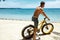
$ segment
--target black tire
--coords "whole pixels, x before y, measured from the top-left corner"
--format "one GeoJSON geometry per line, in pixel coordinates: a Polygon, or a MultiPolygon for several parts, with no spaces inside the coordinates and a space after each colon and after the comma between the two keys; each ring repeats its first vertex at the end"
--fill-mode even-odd
{"type": "Polygon", "coordinates": [[[44,24],[41,30],[43,34],[49,34],[53,31],[54,27],[53,24],[49,23],[45,23],[47,24],[44,24]],[[44,31],[44,27],[48,25],[51,25],[52,27],[50,31],[46,33],[44,31]]]}
{"type": "Polygon", "coordinates": [[[32,27],[34,30],[34,26],[32,25],[28,25],[30,26],[26,26],[22,31],[22,37],[26,39],[29,39],[33,37],[33,34],[29,35],[30,36],[25,36],[24,33],[27,28],[32,27]]]}

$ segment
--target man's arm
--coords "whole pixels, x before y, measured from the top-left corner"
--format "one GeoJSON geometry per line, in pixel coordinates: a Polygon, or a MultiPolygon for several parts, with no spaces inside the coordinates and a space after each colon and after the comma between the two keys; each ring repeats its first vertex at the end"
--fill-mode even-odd
{"type": "Polygon", "coordinates": [[[50,20],[47,15],[43,12],[41,13],[47,18],[49,19],[47,20],[50,20]]]}
{"type": "Polygon", "coordinates": [[[47,18],[49,19],[47,20],[50,20],[43,10],[41,8],[40,11],[41,15],[42,14],[47,18]]]}

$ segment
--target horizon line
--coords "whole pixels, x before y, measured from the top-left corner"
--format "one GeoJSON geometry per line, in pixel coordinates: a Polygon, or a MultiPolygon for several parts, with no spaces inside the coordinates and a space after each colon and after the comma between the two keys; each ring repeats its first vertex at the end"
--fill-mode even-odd
{"type": "MultiPolygon", "coordinates": [[[[24,8],[19,8],[22,9],[26,9],[24,8]]],[[[28,9],[28,8],[27,7],[27,9],[28,9]]]]}

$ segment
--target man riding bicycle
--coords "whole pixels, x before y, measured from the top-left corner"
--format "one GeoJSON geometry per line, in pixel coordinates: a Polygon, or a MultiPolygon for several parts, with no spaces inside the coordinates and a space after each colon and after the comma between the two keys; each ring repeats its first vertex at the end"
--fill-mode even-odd
{"type": "Polygon", "coordinates": [[[32,17],[32,21],[34,22],[34,31],[33,40],[36,40],[36,33],[38,29],[37,30],[38,24],[38,18],[40,14],[41,14],[47,18],[49,20],[50,20],[47,16],[43,10],[45,4],[46,3],[42,1],[40,4],[40,6],[36,7],[36,9],[32,17]]]}

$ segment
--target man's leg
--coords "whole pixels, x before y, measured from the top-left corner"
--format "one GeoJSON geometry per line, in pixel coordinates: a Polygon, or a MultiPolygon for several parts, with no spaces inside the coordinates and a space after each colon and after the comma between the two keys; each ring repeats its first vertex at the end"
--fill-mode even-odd
{"type": "Polygon", "coordinates": [[[36,36],[37,28],[34,28],[34,31],[33,40],[36,40],[36,36]]]}
{"type": "Polygon", "coordinates": [[[34,27],[35,25],[34,30],[33,40],[36,40],[36,33],[38,29],[38,20],[35,20],[34,23],[34,27]]]}

